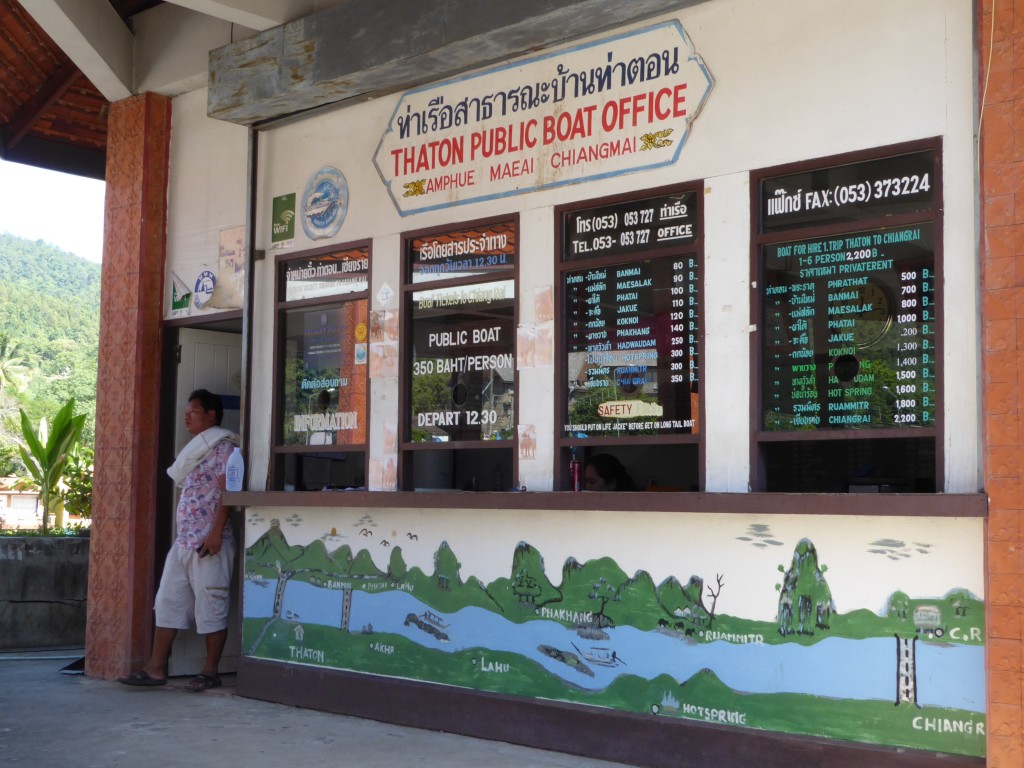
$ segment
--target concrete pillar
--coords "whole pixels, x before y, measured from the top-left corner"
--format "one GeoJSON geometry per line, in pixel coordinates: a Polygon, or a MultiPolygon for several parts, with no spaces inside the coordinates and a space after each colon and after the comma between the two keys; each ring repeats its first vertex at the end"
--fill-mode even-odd
{"type": "Polygon", "coordinates": [[[109,111],[96,429],[92,544],[90,556],[86,650],[86,674],[109,679],[128,673],[148,659],[152,633],[152,599],[154,592],[154,556],[162,315],[171,102],[167,97],[146,93],[113,103],[109,111]]]}
{"type": "Polygon", "coordinates": [[[981,261],[983,392],[985,487],[990,500],[987,530],[987,765],[991,768],[1009,768],[1024,765],[1024,729],[1022,723],[1024,652],[1024,503],[1021,493],[1024,461],[1024,250],[1024,148],[1024,92],[1021,87],[1021,74],[1024,70],[1024,10],[1019,3],[979,2],[979,90],[982,116],[981,157],[982,232],[981,261]]]}

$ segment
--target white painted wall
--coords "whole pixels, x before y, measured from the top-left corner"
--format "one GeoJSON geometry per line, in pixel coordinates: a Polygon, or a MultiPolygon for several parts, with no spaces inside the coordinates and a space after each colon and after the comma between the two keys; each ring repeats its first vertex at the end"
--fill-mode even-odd
{"type": "MultiPolygon", "coordinates": [[[[170,177],[168,186],[167,271],[165,278],[165,317],[170,317],[173,272],[191,288],[203,270],[218,271],[220,231],[245,225],[246,219],[247,153],[247,128],[209,119],[206,115],[206,88],[181,95],[173,100],[170,148],[170,177]]],[[[213,311],[209,306],[199,310],[192,304],[192,315],[208,314],[213,311]]]]}
{"type": "MultiPolygon", "coordinates": [[[[325,164],[342,170],[350,188],[348,218],[333,240],[308,241],[299,225],[291,252],[367,238],[373,241],[371,310],[397,307],[400,232],[495,215],[520,214],[520,322],[530,323],[534,290],[554,282],[553,209],[555,205],[698,179],[705,180],[705,381],[706,481],[708,491],[746,492],[749,472],[750,332],[749,171],[761,168],[933,136],[943,136],[945,284],[956,287],[957,301],[945,301],[945,491],[968,492],[979,489],[978,295],[959,288],[978,285],[974,124],[973,9],[967,0],[859,0],[788,0],[712,0],[678,12],[678,17],[716,83],[674,167],[405,217],[398,215],[371,160],[400,96],[395,95],[336,110],[261,134],[256,248],[270,249],[270,204],[274,196],[302,191],[309,177],[325,164]],[[377,298],[385,283],[396,294],[387,308],[377,298]]],[[[217,231],[244,222],[245,130],[205,118],[205,89],[175,99],[168,251],[169,268],[187,271],[216,256],[217,231]]],[[[264,477],[269,457],[273,314],[271,250],[259,266],[253,371],[252,477],[264,477]]],[[[519,373],[519,423],[534,423],[549,439],[538,446],[537,467],[550,467],[552,452],[554,369],[536,369],[519,373]]],[[[397,421],[397,380],[373,380],[371,390],[370,454],[381,457],[384,424],[397,421]]],[[[523,479],[532,491],[551,488],[549,469],[523,479]]]]}

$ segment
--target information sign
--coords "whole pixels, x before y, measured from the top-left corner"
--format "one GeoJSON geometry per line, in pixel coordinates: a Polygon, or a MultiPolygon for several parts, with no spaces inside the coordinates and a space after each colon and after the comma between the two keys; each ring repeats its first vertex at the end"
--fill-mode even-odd
{"type": "Polygon", "coordinates": [[[413,238],[409,243],[409,263],[412,283],[420,283],[464,277],[493,275],[498,272],[514,268],[516,249],[514,222],[505,222],[464,230],[447,232],[413,238]]]}
{"type": "Polygon", "coordinates": [[[368,248],[363,247],[340,252],[285,261],[280,264],[283,290],[282,300],[289,301],[346,294],[368,290],[369,269],[368,248]]]}
{"type": "Polygon", "coordinates": [[[654,250],[661,247],[693,244],[697,237],[696,209],[694,204],[696,192],[683,192],[582,210],[567,212],[564,216],[564,260],[569,261],[603,256],[628,254],[654,250]]]}
{"type": "Polygon", "coordinates": [[[415,291],[412,295],[411,417],[409,433],[413,442],[481,441],[510,439],[514,436],[515,338],[515,285],[513,279],[415,291]]]}
{"type": "Polygon", "coordinates": [[[880,159],[809,170],[765,179],[760,183],[761,233],[832,223],[857,221],[880,216],[929,211],[934,205],[938,183],[936,178],[937,156],[935,151],[930,149],[880,159]]]}

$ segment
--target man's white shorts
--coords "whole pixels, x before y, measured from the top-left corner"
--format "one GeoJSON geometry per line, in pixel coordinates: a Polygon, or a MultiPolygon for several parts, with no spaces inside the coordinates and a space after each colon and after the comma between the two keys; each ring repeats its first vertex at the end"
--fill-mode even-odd
{"type": "Polygon", "coordinates": [[[188,630],[194,620],[198,634],[207,634],[227,629],[232,567],[234,558],[234,543],[225,541],[220,553],[200,558],[197,552],[175,543],[168,554],[160,584],[155,600],[155,619],[157,627],[188,630]]]}

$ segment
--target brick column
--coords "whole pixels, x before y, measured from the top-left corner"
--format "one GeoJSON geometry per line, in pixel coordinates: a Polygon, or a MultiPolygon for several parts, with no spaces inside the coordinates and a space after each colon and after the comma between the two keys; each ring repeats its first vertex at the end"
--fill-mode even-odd
{"type": "Polygon", "coordinates": [[[982,345],[985,488],[990,499],[987,529],[987,765],[991,768],[1018,768],[1024,764],[1024,737],[1022,733],[1022,671],[1024,667],[1024,645],[1022,641],[1022,603],[1024,596],[1024,560],[1022,546],[1024,500],[1021,496],[1021,481],[1024,468],[1024,432],[1021,418],[1024,395],[1024,153],[1024,4],[1019,2],[983,0],[979,4],[979,94],[982,115],[981,154],[982,235],[981,250],[982,345]]]}
{"type": "Polygon", "coordinates": [[[142,94],[112,104],[109,112],[97,402],[92,536],[90,557],[86,646],[86,673],[107,679],[123,675],[148,659],[152,633],[152,599],[154,592],[154,545],[161,338],[171,100],[155,94],[142,94]]]}

